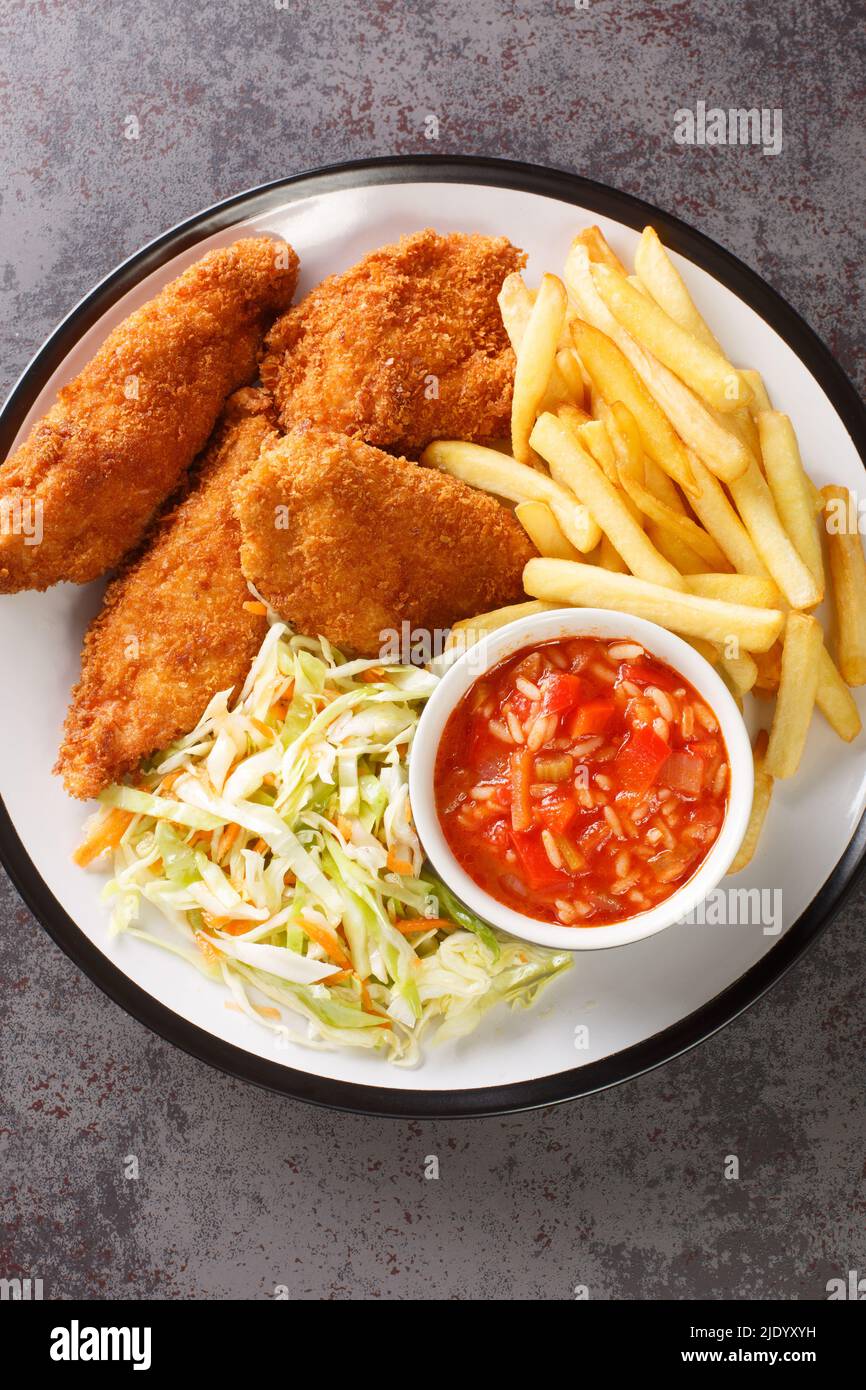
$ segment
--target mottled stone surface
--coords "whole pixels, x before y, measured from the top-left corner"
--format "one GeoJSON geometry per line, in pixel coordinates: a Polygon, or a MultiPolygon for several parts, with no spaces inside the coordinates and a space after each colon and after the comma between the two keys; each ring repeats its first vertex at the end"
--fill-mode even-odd
{"type": "MultiPolygon", "coordinates": [[[[42,1277],[47,1297],[269,1297],[281,1283],[301,1298],[568,1298],[579,1283],[595,1298],[823,1297],[826,1279],[866,1265],[864,1166],[864,894],[859,895],[790,977],[744,1017],[697,1051],[632,1084],[553,1111],[467,1123],[399,1123],[325,1113],[267,1095],[217,1074],[158,1040],[106,1000],[49,941],[4,879],[1,884],[3,1234],[0,1273],[42,1277]],[[723,1180],[725,1155],[740,1156],[740,1181],[723,1180]],[[424,1180],[425,1156],[439,1156],[439,1181],[424,1180]],[[138,1182],[123,1177],[127,1154],[140,1162],[138,1182]]],[[[256,183],[342,158],[436,150],[509,156],[568,168],[643,196],[707,232],[765,275],[813,325],[864,388],[863,266],[864,113],[862,11],[856,0],[631,4],[457,0],[419,4],[222,0],[218,3],[0,1],[2,188],[2,382],[10,384],[55,322],[123,256],[200,207],[256,183]],[[784,152],[682,147],[672,140],[674,110],[698,102],[783,109],[784,152]],[[440,121],[436,145],[423,136],[428,112],[440,121]],[[138,141],[123,138],[128,115],[141,123],[138,141]]]]}

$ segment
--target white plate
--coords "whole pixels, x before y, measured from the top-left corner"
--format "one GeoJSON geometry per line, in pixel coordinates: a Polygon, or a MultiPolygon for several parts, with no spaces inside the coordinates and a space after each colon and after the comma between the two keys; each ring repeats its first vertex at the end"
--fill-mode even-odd
{"type": "MultiPolygon", "coordinates": [[[[224,990],[165,953],[133,939],[108,940],[101,874],[81,872],[70,862],[86,812],[51,773],[86,624],[99,607],[102,584],[0,598],[0,647],[6,658],[0,697],[3,755],[0,770],[0,853],[17,887],[60,945],[119,1003],[176,1044],[237,1075],[312,1101],[385,1114],[477,1114],[550,1103],[621,1081],[676,1054],[716,1029],[765,991],[827,922],[856,872],[863,848],[866,793],[866,738],[847,748],[817,717],[798,778],[778,786],[758,855],[735,886],[766,890],[763,903],[775,921],[722,925],[677,924],[659,936],[620,949],[585,953],[528,1013],[492,1011],[477,1032],[461,1042],[428,1049],[423,1065],[408,1072],[376,1058],[276,1043],[268,1032],[226,1008],[224,990]]],[[[243,195],[168,233],[108,277],[66,320],[24,374],[0,418],[0,444],[6,450],[85,362],[113,326],[205,251],[249,231],[265,229],[287,237],[301,257],[300,293],[382,244],[425,226],[505,235],[529,252],[528,279],[562,265],[574,230],[587,220],[597,221],[623,259],[630,261],[640,228],[652,219],[675,256],[699,307],[734,360],[760,369],[774,404],[791,415],[807,466],[818,485],[834,481],[862,490],[865,425],[862,407],[832,358],[796,315],[753,274],[706,239],[634,199],[565,175],[488,160],[377,161],[307,175],[243,195]]]]}

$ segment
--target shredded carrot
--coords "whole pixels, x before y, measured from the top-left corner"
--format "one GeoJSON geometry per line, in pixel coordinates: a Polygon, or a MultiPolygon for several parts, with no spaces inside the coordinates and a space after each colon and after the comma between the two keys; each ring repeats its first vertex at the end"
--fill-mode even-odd
{"type": "Polygon", "coordinates": [[[260,1017],[279,1021],[281,1017],[280,1011],[276,1007],[263,1005],[254,1004],[253,1007],[255,1011],[260,1017]]]}
{"type": "Polygon", "coordinates": [[[203,932],[197,931],[194,934],[194,938],[199,949],[206,960],[210,963],[216,965],[220,963],[220,953],[214,946],[211,940],[203,932]]]}
{"type": "Polygon", "coordinates": [[[386,1022],[381,1026],[392,1027],[391,1022],[386,1013],[377,1006],[373,1001],[365,981],[358,976],[363,1009],[367,1013],[383,1018],[386,1022]]]}
{"type": "Polygon", "coordinates": [[[200,830],[195,832],[189,843],[190,848],[194,848],[199,844],[205,841],[211,842],[213,831],[200,830]]]}
{"type": "Polygon", "coordinates": [[[337,814],[334,822],[336,827],[346,840],[351,839],[352,826],[350,821],[341,814],[337,814]]]}
{"type": "Polygon", "coordinates": [[[334,962],[344,968],[352,969],[352,961],[344,949],[335,933],[328,929],[309,922],[305,918],[300,918],[299,923],[310,938],[325,950],[334,962]]]}
{"type": "Polygon", "coordinates": [[[248,920],[237,919],[235,920],[224,921],[221,925],[221,930],[227,934],[234,936],[243,935],[247,933],[251,928],[252,923],[248,920]]]}
{"type": "Polygon", "coordinates": [[[343,983],[348,979],[352,978],[354,972],[349,969],[342,969],[342,970],[327,977],[322,983],[330,986],[343,983]]]}
{"type": "Polygon", "coordinates": [[[220,837],[217,848],[215,858],[217,863],[220,863],[224,857],[231,851],[240,833],[241,827],[233,823],[227,826],[220,837]]]}
{"type": "Polygon", "coordinates": [[[390,871],[405,876],[413,876],[414,872],[413,865],[404,859],[399,858],[396,849],[392,848],[388,851],[387,860],[387,866],[390,871]]]}
{"type": "Polygon", "coordinates": [[[437,918],[418,918],[416,919],[397,919],[392,924],[397,931],[407,935],[433,929],[449,932],[458,930],[457,925],[445,919],[437,918]]]}
{"type": "Polygon", "coordinates": [[[266,773],[262,779],[262,784],[269,787],[276,787],[276,776],[272,773],[266,773]]]}
{"type": "Polygon", "coordinates": [[[82,868],[86,866],[108,849],[116,848],[133,818],[133,813],[115,808],[73,854],[73,861],[82,868]]]}
{"type": "Polygon", "coordinates": [[[243,603],[243,609],[248,612],[257,616],[267,616],[267,608],[265,604],[258,601],[250,600],[243,603]]]}
{"type": "Polygon", "coordinates": [[[261,838],[259,838],[253,848],[256,853],[264,854],[267,853],[268,849],[267,843],[261,838]]]}
{"type": "Polygon", "coordinates": [[[250,722],[262,735],[266,736],[269,740],[273,741],[276,736],[275,731],[268,725],[256,717],[250,716],[250,722]]]}
{"type": "Polygon", "coordinates": [[[273,718],[281,722],[285,720],[287,716],[289,707],[289,702],[284,699],[275,702],[270,708],[268,712],[268,717],[273,718]]]}
{"type": "Polygon", "coordinates": [[[359,681],[366,683],[378,683],[384,681],[385,677],[385,672],[380,668],[374,667],[361,672],[358,677],[359,681]]]}

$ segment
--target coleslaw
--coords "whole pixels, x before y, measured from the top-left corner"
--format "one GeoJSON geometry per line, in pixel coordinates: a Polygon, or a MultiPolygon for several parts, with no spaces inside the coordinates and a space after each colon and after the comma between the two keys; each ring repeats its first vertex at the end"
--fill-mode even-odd
{"type": "Polygon", "coordinates": [[[370,1048],[405,1066],[420,1059],[422,1039],[432,1026],[439,1040],[464,1036],[498,1001],[526,1009],[548,981],[571,966],[571,955],[531,946],[500,934],[465,908],[424,863],[409,804],[407,767],[415,727],[438,677],[418,667],[346,658],[325,640],[306,638],[274,620],[235,702],[226,691],[214,695],[194,730],[149,760],[135,785],[115,785],[101,794],[102,805],[76,858],[84,866],[111,851],[114,872],[102,895],[111,905],[111,932],[131,934],[179,954],[230,991],[230,1005],[282,1037],[308,1046],[370,1048]],[[172,930],[159,934],[140,925],[142,903],[152,903],[172,930]],[[306,1032],[298,1032],[292,1016],[306,1020],[306,1032]]]}

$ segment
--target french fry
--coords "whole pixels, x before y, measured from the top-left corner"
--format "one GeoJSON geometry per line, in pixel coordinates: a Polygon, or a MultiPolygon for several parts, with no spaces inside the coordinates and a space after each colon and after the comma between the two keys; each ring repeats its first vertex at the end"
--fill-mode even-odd
{"type": "Polygon", "coordinates": [[[770,411],[772,407],[762,376],[756,369],[741,369],[741,374],[746,380],[752,392],[752,400],[750,404],[750,410],[754,415],[762,411],[770,411]]]}
{"type": "Polygon", "coordinates": [[[587,507],[592,517],[612,542],[633,573],[645,579],[674,588],[684,588],[684,581],[674,568],[660,555],[633,518],[622,496],[582,447],[575,435],[565,423],[550,413],[544,413],[537,420],[530,438],[530,444],[549,465],[554,479],[572,490],[587,507]]]}
{"type": "Polygon", "coordinates": [[[635,290],[625,277],[604,264],[594,264],[592,272],[596,287],[609,310],[632,337],[659,361],[689,386],[710,406],[722,412],[731,412],[748,403],[752,393],[744,379],[719,350],[706,344],[682,327],[649,297],[635,290]]]}
{"type": "MultiPolygon", "coordinates": [[[[497,300],[504,326],[514,353],[518,355],[533,308],[536,296],[527,286],[519,272],[511,272],[504,280],[497,300]]],[[[544,409],[553,409],[559,402],[571,399],[571,386],[561,372],[558,362],[554,361],[542,403],[544,409]]],[[[509,453],[512,446],[509,441],[509,453]]]]}
{"type": "MultiPolygon", "coordinates": [[[[577,407],[585,407],[585,385],[580,363],[574,349],[568,346],[557,351],[553,372],[557,372],[568,389],[570,401],[577,407]]],[[[570,329],[568,335],[570,340],[570,329]]]]}
{"type": "Polygon", "coordinates": [[[645,483],[650,492],[671,509],[685,515],[686,510],[679,492],[676,486],[670,478],[658,465],[654,460],[644,457],[644,477],[645,483]]]}
{"type": "Polygon", "coordinates": [[[819,660],[818,686],[816,696],[816,704],[831,727],[845,742],[852,742],[862,730],[862,724],[855,700],[825,647],[823,645],[819,660]]]}
{"type": "Polygon", "coordinates": [[[650,521],[646,528],[647,534],[661,554],[686,578],[709,572],[710,568],[692,548],[677,535],[656,522],[650,521]]]}
{"type": "Polygon", "coordinates": [[[584,321],[577,319],[572,321],[572,334],[582,361],[607,405],[619,400],[630,410],[638,425],[644,450],[678,483],[688,491],[694,486],[693,475],[683,446],[671,425],[617,345],[605,334],[584,321]]]}
{"type": "Polygon", "coordinates": [[[700,596],[750,606],[766,608],[779,608],[782,604],[782,594],[773,580],[768,577],[722,573],[702,573],[689,576],[687,583],[690,590],[700,596]]]}
{"type": "Polygon", "coordinates": [[[541,471],[516,462],[513,458],[482,446],[461,441],[440,441],[429,444],[420,458],[422,465],[435,467],[475,487],[514,502],[535,501],[545,502],[550,508],[568,540],[583,554],[593,550],[600,540],[601,532],[586,507],[567,490],[541,471]]]}
{"type": "MultiPolygon", "coordinates": [[[[566,263],[565,276],[568,289],[581,311],[584,320],[610,338],[621,351],[679,438],[696,453],[715,474],[727,481],[738,476],[745,470],[752,455],[737,436],[718,422],[712,413],[682,381],[641,347],[621,326],[609,310],[596,289],[589,260],[584,247],[573,244],[566,263]]],[[[679,477],[670,466],[666,469],[688,493],[692,489],[678,458],[679,477]]],[[[658,460],[664,468],[664,460],[658,460]]]]}
{"type": "Polygon", "coordinates": [[[445,643],[446,652],[459,645],[463,650],[474,645],[490,632],[513,621],[550,611],[559,605],[538,601],[528,601],[523,603],[507,606],[481,614],[454,624],[445,643]]]}
{"type": "Polygon", "coordinates": [[[599,565],[610,572],[628,574],[628,567],[608,537],[603,532],[599,550],[599,565]]]}
{"type": "Polygon", "coordinates": [[[754,768],[755,776],[752,808],[746,831],[739,850],[729,870],[731,874],[739,873],[751,862],[757,846],[770,804],[774,781],[766,766],[766,756],[768,741],[768,736],[765,730],[761,730],[756,737],[753,748],[754,768]]]}
{"type": "Polygon", "coordinates": [[[528,501],[517,504],[514,513],[541,555],[551,558],[580,560],[580,554],[567,539],[546,502],[528,501]]]}
{"type": "Polygon", "coordinates": [[[692,519],[668,507],[653,496],[651,492],[621,466],[619,472],[620,483],[626,493],[644,514],[684,540],[702,559],[718,570],[726,569],[728,563],[724,554],[710,535],[692,519]]]}
{"type": "Polygon", "coordinates": [[[697,309],[682,278],[670,258],[653,227],[647,226],[643,232],[635,254],[635,267],[639,278],[657,304],[678,324],[710,348],[720,351],[718,342],[697,309]]]}
{"type": "Polygon", "coordinates": [[[585,247],[591,261],[608,266],[614,270],[625,273],[625,268],[613,252],[600,229],[597,225],[592,225],[581,230],[574,239],[585,247]]]}
{"type": "Polygon", "coordinates": [[[756,653],[755,658],[758,669],[758,674],[756,682],[756,690],[768,694],[774,694],[778,689],[781,673],[781,666],[782,646],[781,642],[775,642],[766,653],[756,653]]]}
{"type": "Polygon", "coordinates": [[[793,608],[810,609],[820,602],[822,595],[812,574],[798,554],[779,519],[769,487],[756,463],[753,459],[746,472],[730,484],[731,494],[752,541],[767,569],[793,608]]]}
{"type": "Polygon", "coordinates": [[[714,538],[732,565],[739,573],[767,576],[767,568],[757,551],[748,532],[733,507],[717,478],[691,451],[689,455],[697,490],[689,497],[693,510],[705,528],[714,538]]]}
{"type": "Polygon", "coordinates": [[[746,651],[737,656],[729,656],[719,653],[718,666],[727,679],[735,694],[740,697],[752,690],[755,684],[758,672],[757,665],[753,657],[746,651]]]}
{"type": "Polygon", "coordinates": [[[532,457],[528,441],[536,416],[549,383],[556,357],[558,341],[564,320],[566,307],[566,290],[556,275],[544,274],[517,352],[513,391],[511,424],[512,452],[518,462],[529,463],[532,457]]]}
{"type": "Polygon", "coordinates": [[[611,439],[604,421],[594,420],[579,422],[575,414],[566,408],[561,408],[556,414],[573,428],[580,443],[595,460],[611,483],[618,487],[618,478],[615,453],[611,439]]]}
{"type": "Polygon", "coordinates": [[[809,483],[802,464],[796,437],[788,416],[774,411],[761,411],[757,416],[761,450],[766,476],[780,520],[800,557],[809,568],[822,597],[825,583],[821,545],[809,483]]]}
{"type": "Polygon", "coordinates": [[[820,655],[823,645],[823,632],[819,621],[810,615],[794,611],[788,613],[783,643],[781,675],[766,757],[766,769],[775,779],[792,777],[799,767],[813,713],[817,691],[820,655]]]}
{"type": "Polygon", "coordinates": [[[821,489],[825,505],[824,515],[828,541],[828,552],[833,591],[836,626],[836,652],[838,669],[848,686],[866,685],[866,562],[857,522],[857,509],[853,505],[848,489],[835,486],[828,486],[821,489]]]}
{"type": "Polygon", "coordinates": [[[663,587],[632,576],[612,573],[595,566],[548,559],[531,559],[524,570],[524,588],[533,597],[553,602],[614,609],[648,619],[685,636],[698,637],[724,645],[730,639],[738,640],[741,648],[751,653],[767,651],[781,633],[785,620],[783,612],[726,603],[663,587]]]}

